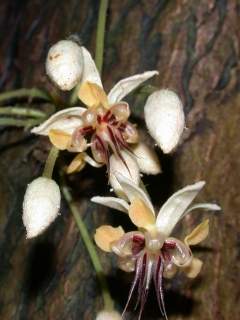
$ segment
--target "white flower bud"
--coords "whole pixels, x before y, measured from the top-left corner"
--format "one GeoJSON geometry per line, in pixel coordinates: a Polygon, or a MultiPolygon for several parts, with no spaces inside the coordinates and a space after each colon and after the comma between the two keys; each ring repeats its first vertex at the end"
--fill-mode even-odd
{"type": "Polygon", "coordinates": [[[59,187],[55,181],[51,179],[43,177],[39,177],[30,183],[27,188],[24,198],[23,205],[23,223],[26,228],[27,234],[27,238],[32,238],[37,236],[40,234],[55,220],[59,213],[61,197],[59,187]]]}
{"type": "Polygon", "coordinates": [[[97,315],[96,320],[122,320],[122,318],[120,314],[116,311],[108,311],[102,310],[104,311],[100,311],[97,315]]]}
{"type": "Polygon", "coordinates": [[[160,146],[164,153],[170,153],[178,144],[184,129],[185,124],[185,120],[182,103],[177,94],[170,90],[166,89],[157,91],[150,95],[148,99],[144,108],[146,124],[151,135],[156,141],[159,146],[160,146]]]}
{"type": "Polygon", "coordinates": [[[48,75],[55,84],[62,90],[70,90],[77,85],[81,78],[83,69],[83,63],[82,48],[76,43],[70,40],[61,40],[51,47],[48,53],[46,63],[46,71],[48,75]]]}
{"type": "Polygon", "coordinates": [[[125,177],[130,180],[133,181],[134,184],[138,185],[140,181],[140,175],[139,168],[137,162],[133,156],[124,151],[121,152],[121,153],[125,163],[118,157],[114,155],[113,154],[110,158],[110,168],[109,181],[114,191],[119,197],[126,198],[124,191],[118,181],[116,177],[116,175],[120,175],[125,177]]]}
{"type": "Polygon", "coordinates": [[[144,143],[140,142],[132,148],[133,152],[136,156],[136,160],[140,169],[142,173],[155,175],[160,173],[161,171],[161,167],[157,155],[154,150],[144,143]]]}

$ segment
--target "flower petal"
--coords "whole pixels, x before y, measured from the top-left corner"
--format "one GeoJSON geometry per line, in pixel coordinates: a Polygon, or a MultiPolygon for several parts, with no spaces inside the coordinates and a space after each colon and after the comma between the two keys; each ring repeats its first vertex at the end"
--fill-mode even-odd
{"type": "Polygon", "coordinates": [[[149,208],[141,199],[137,198],[136,198],[131,201],[131,204],[129,208],[129,216],[131,220],[137,227],[147,229],[151,228],[154,224],[155,226],[155,216],[151,210],[149,208]]]}
{"type": "Polygon", "coordinates": [[[205,240],[208,235],[209,231],[209,219],[206,219],[195,228],[194,229],[190,234],[185,237],[184,242],[189,246],[196,245],[204,240],[205,240]]]}
{"type": "Polygon", "coordinates": [[[110,158],[110,168],[109,181],[115,193],[120,197],[125,199],[127,198],[125,194],[124,190],[116,177],[118,173],[132,181],[134,184],[138,185],[140,180],[140,174],[138,165],[136,160],[135,157],[124,151],[121,152],[121,153],[123,160],[121,159],[117,156],[113,154],[110,158]],[[125,163],[123,161],[124,159],[125,163]]]}
{"type": "Polygon", "coordinates": [[[198,275],[201,270],[203,263],[200,259],[196,258],[193,258],[190,265],[184,268],[183,269],[184,273],[185,271],[186,276],[190,278],[194,278],[198,275]]]}
{"type": "Polygon", "coordinates": [[[179,142],[184,129],[185,123],[185,119],[184,115],[182,102],[175,92],[170,90],[164,89],[155,92],[149,96],[146,103],[144,108],[145,118],[146,124],[151,135],[155,140],[164,153],[169,153],[176,147],[179,142]]]}
{"type": "Polygon", "coordinates": [[[85,47],[81,47],[82,51],[83,59],[84,63],[83,64],[83,75],[82,73],[81,83],[88,82],[86,81],[97,84],[98,86],[102,88],[103,87],[102,85],[101,78],[98,71],[94,61],[90,53],[85,47]]]}
{"type": "Polygon", "coordinates": [[[71,142],[71,135],[68,134],[63,131],[54,129],[51,129],[49,132],[49,138],[51,142],[54,146],[60,150],[64,150],[68,148],[70,146],[71,142]]]}
{"type": "Polygon", "coordinates": [[[132,182],[133,181],[123,176],[123,175],[119,173],[115,175],[117,179],[124,191],[130,202],[131,202],[136,198],[138,198],[142,200],[145,204],[145,205],[149,207],[149,208],[153,213],[154,215],[154,209],[152,204],[147,194],[139,187],[132,182]]]}
{"type": "Polygon", "coordinates": [[[197,204],[196,204],[192,206],[190,206],[187,210],[184,215],[185,215],[192,211],[193,210],[198,209],[202,209],[216,211],[220,211],[221,209],[221,207],[216,204],[208,203],[199,203],[197,204]]]}
{"type": "Polygon", "coordinates": [[[95,241],[98,247],[104,251],[109,252],[111,252],[111,244],[115,241],[119,240],[124,234],[124,231],[121,226],[115,228],[111,226],[107,225],[104,225],[98,228],[97,228],[96,232],[94,236],[95,241]]]}
{"type": "Polygon", "coordinates": [[[114,197],[106,197],[94,196],[96,197],[92,197],[91,200],[92,202],[100,204],[108,207],[114,209],[121,211],[125,213],[128,213],[129,207],[129,205],[125,200],[114,197]]]}
{"type": "Polygon", "coordinates": [[[89,107],[96,107],[101,105],[105,107],[106,108],[108,108],[108,99],[103,89],[98,85],[94,83],[87,81],[82,84],[79,89],[78,94],[79,99],[86,105],[89,107]]]}
{"type": "Polygon", "coordinates": [[[64,131],[65,133],[72,134],[74,130],[78,127],[82,125],[81,115],[86,111],[86,109],[81,107],[73,107],[75,108],[70,108],[62,110],[58,112],[53,115],[47,120],[40,125],[36,127],[35,127],[30,131],[33,133],[41,135],[48,135],[50,130],[54,129],[64,131]]]}
{"type": "Polygon", "coordinates": [[[148,71],[141,74],[139,74],[123,79],[116,84],[111,90],[108,95],[109,103],[112,104],[116,103],[120,101],[127,95],[141,84],[147,80],[155,75],[159,75],[158,71],[148,71]]]}
{"type": "Polygon", "coordinates": [[[132,147],[133,152],[136,156],[136,160],[140,169],[140,171],[146,174],[150,174],[155,175],[160,173],[161,172],[161,168],[159,160],[153,148],[151,148],[146,144],[141,142],[132,147]]]}
{"type": "Polygon", "coordinates": [[[170,235],[175,226],[178,222],[183,216],[186,210],[191,203],[206,183],[204,181],[200,181],[192,185],[189,185],[175,193],[167,200],[160,210],[156,220],[156,224],[160,231],[167,235],[170,235]]]}
{"type": "Polygon", "coordinates": [[[87,153],[83,152],[82,154],[84,158],[85,161],[90,165],[96,168],[99,168],[103,166],[104,164],[96,162],[93,158],[90,157],[87,153]]]}
{"type": "Polygon", "coordinates": [[[67,174],[72,174],[72,173],[81,171],[85,166],[86,162],[84,161],[84,157],[82,153],[79,153],[79,154],[75,156],[67,168],[67,174]]]}

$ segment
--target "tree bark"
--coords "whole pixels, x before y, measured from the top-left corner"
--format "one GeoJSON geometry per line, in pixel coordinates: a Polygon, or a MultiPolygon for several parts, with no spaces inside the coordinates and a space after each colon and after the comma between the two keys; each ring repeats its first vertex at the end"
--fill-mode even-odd
{"type": "MultiPolygon", "coordinates": [[[[198,180],[206,180],[207,184],[200,197],[204,201],[215,201],[222,206],[223,212],[219,214],[209,214],[211,225],[209,238],[202,246],[194,251],[205,263],[199,278],[193,281],[180,276],[166,283],[166,302],[169,318],[173,320],[192,319],[196,320],[225,319],[238,320],[240,315],[239,262],[240,225],[239,212],[240,151],[239,132],[240,110],[239,49],[239,2],[235,0],[168,1],[164,0],[128,0],[116,1],[112,0],[108,9],[103,79],[107,91],[121,78],[148,70],[159,70],[159,76],[151,82],[159,88],[170,88],[179,93],[184,102],[187,125],[182,143],[173,155],[165,156],[158,152],[162,162],[163,174],[157,177],[148,177],[144,179],[156,206],[160,205],[171,193],[179,188],[198,180]]],[[[5,320],[12,319],[26,320],[57,319],[94,319],[96,311],[102,307],[101,293],[91,264],[72,217],[65,203],[61,207],[61,216],[44,234],[35,240],[27,241],[21,218],[23,196],[27,183],[40,174],[49,146],[47,140],[33,136],[26,130],[1,127],[0,140],[0,283],[0,318],[5,320]]],[[[44,66],[47,51],[52,44],[74,33],[79,35],[84,46],[94,53],[97,18],[99,1],[95,0],[33,0],[2,0],[0,6],[1,45],[0,50],[0,90],[34,86],[55,90],[46,76],[44,66]]],[[[108,193],[106,174],[104,170],[89,169],[68,178],[81,212],[92,235],[97,226],[105,222],[122,223],[122,216],[112,215],[105,209],[90,204],[90,196],[108,193]]],[[[109,275],[111,289],[119,309],[123,308],[132,277],[116,270],[108,255],[101,254],[101,258],[109,275]]],[[[134,118],[142,127],[144,99],[132,94],[128,99],[134,114],[134,118]]],[[[185,219],[178,231],[180,236],[188,233],[202,218],[202,213],[195,213],[185,219]]],[[[160,319],[160,313],[152,291],[143,319],[160,319]]],[[[133,313],[129,313],[129,319],[133,319],[133,313]]]]}

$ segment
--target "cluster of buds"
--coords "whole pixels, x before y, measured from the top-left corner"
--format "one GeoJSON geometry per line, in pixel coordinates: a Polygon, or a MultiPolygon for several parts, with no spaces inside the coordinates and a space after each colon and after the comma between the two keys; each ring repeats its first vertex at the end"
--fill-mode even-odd
{"type": "MultiPolygon", "coordinates": [[[[130,122],[131,108],[124,98],[137,87],[154,76],[158,75],[158,71],[149,71],[123,79],[114,86],[107,95],[104,91],[100,75],[90,53],[82,46],[71,40],[63,40],[54,45],[49,51],[46,63],[46,71],[51,80],[62,90],[70,90],[74,88],[79,100],[86,106],[77,106],[60,110],[40,125],[31,130],[38,135],[48,136],[53,146],[59,150],[66,150],[76,155],[66,169],[68,174],[81,171],[87,163],[97,168],[106,165],[110,184],[118,197],[94,197],[92,201],[127,213],[138,230],[125,233],[121,226],[116,228],[106,225],[98,228],[95,235],[96,244],[105,252],[112,252],[117,255],[120,268],[127,272],[136,272],[125,311],[135,289],[138,293],[138,299],[137,303],[140,307],[140,318],[147,297],[150,285],[153,279],[161,313],[166,317],[163,295],[163,277],[169,278],[173,277],[178,269],[182,270],[191,278],[195,277],[201,269],[202,262],[193,256],[190,247],[204,240],[208,234],[208,219],[198,226],[182,241],[170,236],[175,226],[188,212],[199,207],[210,210],[219,210],[219,206],[212,204],[200,204],[190,207],[191,203],[204,185],[202,181],[188,186],[177,192],[163,205],[157,216],[141,179],[141,173],[148,174],[158,174],[161,170],[159,161],[154,149],[140,140],[136,125],[130,122]]],[[[185,121],[182,102],[175,92],[166,89],[153,92],[148,98],[144,107],[144,117],[149,133],[164,153],[170,153],[176,148],[180,141],[185,125],[185,121]]],[[[58,186],[51,178],[41,177],[29,184],[25,195],[23,209],[23,221],[27,231],[27,238],[35,237],[43,232],[55,219],[59,213],[60,203],[60,191],[58,186]]],[[[98,315],[96,319],[121,319],[120,314],[104,311],[98,315]]]]}

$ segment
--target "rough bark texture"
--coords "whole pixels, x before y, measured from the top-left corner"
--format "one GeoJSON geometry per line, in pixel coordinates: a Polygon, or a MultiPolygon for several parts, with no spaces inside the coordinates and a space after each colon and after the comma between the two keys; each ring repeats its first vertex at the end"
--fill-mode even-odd
{"type": "MultiPolygon", "coordinates": [[[[146,70],[157,69],[160,74],[153,83],[160,88],[167,87],[178,92],[184,101],[188,129],[181,145],[172,157],[159,154],[162,159],[163,175],[145,179],[158,206],[171,192],[184,185],[200,179],[207,180],[207,186],[201,196],[202,200],[214,200],[222,206],[223,213],[211,217],[211,233],[205,246],[195,252],[205,263],[200,277],[194,281],[190,281],[181,276],[166,284],[166,301],[169,318],[173,320],[189,319],[200,320],[225,319],[238,320],[240,312],[239,264],[240,225],[239,212],[240,150],[239,133],[240,111],[239,50],[239,2],[235,0],[166,1],[162,0],[112,0],[108,12],[103,80],[107,90],[122,77],[146,70]]],[[[21,218],[21,204],[26,184],[40,174],[46,154],[46,140],[34,137],[20,129],[1,128],[0,147],[0,318],[5,320],[12,319],[30,320],[53,319],[94,319],[95,312],[101,308],[101,295],[89,260],[75,224],[64,203],[62,203],[62,214],[44,235],[33,241],[26,241],[21,218]]],[[[98,4],[98,0],[20,0],[2,0],[0,6],[1,45],[0,52],[0,82],[1,90],[13,88],[38,86],[53,89],[44,72],[44,62],[47,50],[51,44],[75,32],[80,36],[84,45],[94,52],[98,4]]],[[[104,221],[120,223],[122,217],[112,216],[103,208],[95,206],[88,201],[91,195],[104,193],[103,181],[107,181],[104,170],[87,170],[70,178],[82,214],[91,232],[104,221]]],[[[119,308],[123,308],[131,278],[118,271],[110,270],[110,258],[101,255],[110,279],[112,291],[119,308]]],[[[155,299],[151,293],[148,305],[143,319],[160,319],[155,299]]],[[[143,103],[142,99],[133,96],[129,98],[137,120],[141,123],[143,103]]],[[[184,221],[180,234],[186,234],[201,218],[201,214],[195,213],[184,221]]]]}

